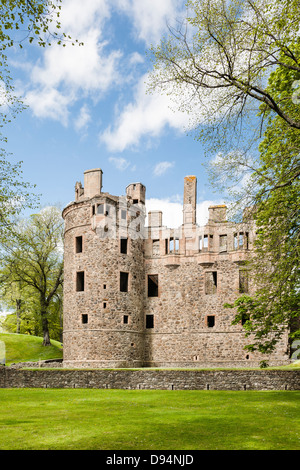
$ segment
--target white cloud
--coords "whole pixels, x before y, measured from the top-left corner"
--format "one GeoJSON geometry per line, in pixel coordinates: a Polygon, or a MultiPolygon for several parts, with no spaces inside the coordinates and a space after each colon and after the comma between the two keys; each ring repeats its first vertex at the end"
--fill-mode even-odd
{"type": "MultiPolygon", "coordinates": [[[[162,220],[163,226],[170,228],[178,228],[182,225],[183,221],[183,202],[173,202],[171,198],[160,199],[158,198],[151,198],[146,200],[146,208],[147,214],[151,211],[163,211],[162,220]]],[[[210,200],[206,200],[197,204],[196,212],[197,224],[202,227],[208,222],[208,214],[209,216],[208,208],[212,205],[222,204],[225,202],[220,200],[216,201],[210,200]]],[[[147,225],[147,218],[146,223],[147,225]]]]}
{"type": "Polygon", "coordinates": [[[129,147],[133,147],[139,144],[142,137],[147,136],[154,137],[158,137],[166,126],[172,127],[180,132],[185,132],[189,122],[189,116],[181,111],[173,112],[171,108],[172,103],[167,95],[151,94],[147,94],[147,87],[146,83],[148,76],[144,75],[139,81],[137,86],[133,103],[129,103],[117,117],[115,126],[113,129],[109,127],[102,132],[99,137],[101,142],[104,142],[110,151],[122,151],[129,147]]]}
{"type": "Polygon", "coordinates": [[[75,126],[76,130],[80,131],[81,130],[86,129],[87,126],[91,119],[91,116],[88,108],[86,104],[84,105],[83,105],[77,118],[75,121],[75,126]]]}
{"type": "Polygon", "coordinates": [[[160,176],[164,174],[168,169],[173,167],[174,166],[174,162],[162,161],[164,162],[160,162],[155,166],[154,171],[153,170],[155,176],[160,176]]]}
{"type": "Polygon", "coordinates": [[[138,38],[144,41],[148,45],[158,42],[162,35],[162,33],[166,31],[168,23],[173,23],[178,13],[182,9],[183,1],[181,0],[119,0],[118,5],[133,21],[134,27],[138,38]]]}
{"type": "Polygon", "coordinates": [[[45,50],[43,56],[31,69],[30,82],[30,88],[25,97],[35,115],[39,117],[47,117],[61,120],[65,125],[70,107],[80,98],[89,96],[97,99],[101,98],[102,94],[121,79],[118,70],[119,62],[122,57],[122,52],[118,50],[106,51],[108,42],[103,40],[103,32],[104,22],[110,17],[110,10],[106,0],[87,0],[83,9],[81,0],[65,0],[60,19],[63,31],[71,34],[72,38],[84,42],[84,46],[67,44],[65,47],[55,44],[45,50]],[[52,99],[55,95],[59,96],[59,100],[52,99]],[[42,103],[46,101],[46,106],[42,103]]]}
{"type": "Polygon", "coordinates": [[[125,159],[121,157],[110,157],[109,160],[110,162],[114,164],[114,165],[118,170],[123,171],[129,167],[130,163],[125,159]]]}
{"type": "Polygon", "coordinates": [[[63,125],[67,125],[69,114],[68,108],[73,99],[72,94],[66,95],[60,92],[54,88],[50,88],[46,86],[38,90],[32,90],[28,92],[25,97],[25,103],[28,104],[33,111],[35,115],[40,118],[48,117],[54,120],[60,121],[63,125]]]}

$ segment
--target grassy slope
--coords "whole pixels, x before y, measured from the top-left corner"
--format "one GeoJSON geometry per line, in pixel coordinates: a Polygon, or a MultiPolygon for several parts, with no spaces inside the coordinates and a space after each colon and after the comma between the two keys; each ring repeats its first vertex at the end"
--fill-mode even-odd
{"type": "MultiPolygon", "coordinates": [[[[42,344],[43,339],[40,337],[25,335],[14,334],[0,333],[0,339],[5,345],[5,353],[6,365],[10,365],[11,363],[26,362],[36,362],[40,360],[55,359],[62,358],[62,350],[61,345],[59,342],[51,340],[51,346],[47,347],[43,347],[42,344]]],[[[0,346],[0,354],[2,357],[2,349],[0,346]]]]}

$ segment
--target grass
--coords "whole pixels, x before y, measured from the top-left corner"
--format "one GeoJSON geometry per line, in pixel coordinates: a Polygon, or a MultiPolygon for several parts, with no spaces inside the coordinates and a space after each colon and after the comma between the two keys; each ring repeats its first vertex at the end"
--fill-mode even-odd
{"type": "Polygon", "coordinates": [[[141,390],[51,389],[0,389],[0,450],[21,450],[298,450],[300,446],[300,391],[163,391],[141,390]]]}
{"type": "MultiPolygon", "coordinates": [[[[24,362],[37,362],[40,360],[57,359],[62,358],[62,352],[61,343],[51,340],[51,346],[46,347],[42,346],[43,338],[34,336],[26,335],[14,334],[0,333],[0,342],[5,343],[5,353],[6,365],[9,365],[13,363],[24,362]]],[[[0,350],[2,352],[1,347],[0,350]]]]}

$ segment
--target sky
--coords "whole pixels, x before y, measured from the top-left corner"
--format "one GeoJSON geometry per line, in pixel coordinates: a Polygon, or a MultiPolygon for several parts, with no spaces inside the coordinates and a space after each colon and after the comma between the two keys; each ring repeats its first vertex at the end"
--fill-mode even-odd
{"type": "Polygon", "coordinates": [[[168,31],[167,24],[173,24],[185,14],[183,0],[85,0],[84,7],[82,0],[63,0],[61,19],[63,31],[83,42],[84,46],[67,44],[66,48],[53,43],[51,47],[41,48],[33,44],[22,49],[15,47],[9,51],[9,64],[16,91],[28,107],[6,126],[4,132],[8,139],[7,150],[12,154],[11,161],[22,161],[23,179],[36,185],[35,192],[41,195],[41,205],[58,204],[63,208],[74,199],[74,189],[76,181],[83,181],[84,170],[100,167],[103,171],[103,191],[118,196],[124,195],[126,186],[131,183],[140,182],[146,186],[146,210],[163,210],[163,225],[177,228],[182,222],[183,177],[195,174],[198,182],[197,197],[199,226],[207,221],[208,205],[226,202],[221,194],[216,194],[208,182],[208,176],[203,164],[205,160],[203,148],[200,143],[187,133],[188,116],[171,108],[171,102],[167,96],[147,93],[147,78],[152,66],[147,52],[152,44],[158,44],[161,37],[168,31]]]}

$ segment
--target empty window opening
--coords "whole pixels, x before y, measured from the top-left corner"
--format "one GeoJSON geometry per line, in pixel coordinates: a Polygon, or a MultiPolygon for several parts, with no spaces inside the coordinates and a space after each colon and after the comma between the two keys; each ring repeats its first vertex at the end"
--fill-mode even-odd
{"type": "Polygon", "coordinates": [[[104,214],[104,204],[99,204],[97,207],[97,214],[101,214],[100,215],[104,214]]]}
{"type": "Polygon", "coordinates": [[[158,275],[156,274],[152,275],[148,275],[148,297],[157,297],[158,295],[158,275]]]}
{"type": "Polygon", "coordinates": [[[103,302],[103,308],[106,309],[107,307],[107,302],[103,302]]]}
{"type": "Polygon", "coordinates": [[[106,289],[106,284],[103,284],[103,289],[106,289]]]}
{"type": "Polygon", "coordinates": [[[120,272],[120,291],[123,292],[128,292],[128,276],[129,276],[127,272],[120,272]]]}
{"type": "Polygon", "coordinates": [[[88,314],[82,314],[81,317],[82,324],[87,324],[88,322],[88,314]]]}
{"type": "Polygon", "coordinates": [[[160,252],[160,241],[158,238],[157,240],[153,240],[152,245],[152,252],[153,256],[159,256],[160,252]]]}
{"type": "Polygon", "coordinates": [[[81,253],[83,250],[83,240],[82,236],[77,236],[79,237],[76,237],[75,245],[76,249],[76,253],[81,253]]]}
{"type": "Polygon", "coordinates": [[[95,210],[95,205],[93,205],[92,208],[92,215],[94,216],[96,211],[95,210]]]}
{"type": "Polygon", "coordinates": [[[244,325],[250,318],[248,314],[247,313],[243,313],[241,319],[241,324],[244,325]]]}
{"type": "Polygon", "coordinates": [[[208,249],[208,235],[204,235],[203,240],[203,249],[208,249]]]}
{"type": "Polygon", "coordinates": [[[85,274],[82,270],[82,272],[77,272],[76,277],[76,290],[77,292],[84,291],[85,287],[85,274]]]}
{"type": "Polygon", "coordinates": [[[133,199],[133,204],[138,204],[138,199],[133,199]]]}
{"type": "Polygon", "coordinates": [[[235,233],[234,236],[234,249],[236,250],[238,247],[237,233],[235,233]]]}
{"type": "Polygon", "coordinates": [[[248,293],[249,291],[249,272],[246,270],[240,270],[239,273],[239,293],[248,293]]]}
{"type": "Polygon", "coordinates": [[[128,315],[124,315],[123,318],[123,324],[128,324],[129,323],[129,319],[128,315]]]}
{"type": "Polygon", "coordinates": [[[219,251],[222,252],[226,252],[227,250],[227,235],[220,235],[219,244],[219,251]]]}
{"type": "Polygon", "coordinates": [[[244,245],[244,235],[243,233],[239,233],[239,249],[242,249],[244,245]]]}
{"type": "Polygon", "coordinates": [[[170,253],[174,252],[178,252],[179,250],[179,239],[177,238],[172,238],[174,237],[170,238],[169,243],[169,251],[170,253]]]}
{"type": "Polygon", "coordinates": [[[205,293],[209,295],[210,294],[216,294],[217,292],[217,271],[213,271],[211,272],[206,272],[205,275],[205,293]]]}
{"type": "Polygon", "coordinates": [[[248,250],[249,248],[249,234],[247,231],[245,234],[245,239],[244,248],[248,250]]]}
{"type": "Polygon", "coordinates": [[[207,318],[207,327],[211,328],[215,326],[215,316],[213,315],[208,315],[207,318]]]}
{"type": "Polygon", "coordinates": [[[169,248],[169,240],[167,239],[165,239],[165,254],[168,254],[169,248]]]}
{"type": "Polygon", "coordinates": [[[154,315],[150,314],[148,315],[146,315],[146,328],[149,329],[154,328],[154,315]]]}
{"type": "Polygon", "coordinates": [[[199,251],[202,251],[203,245],[203,240],[201,235],[199,238],[199,251]]]}
{"type": "Polygon", "coordinates": [[[120,252],[123,254],[127,254],[128,244],[128,239],[126,238],[121,238],[120,243],[120,252]]]}

